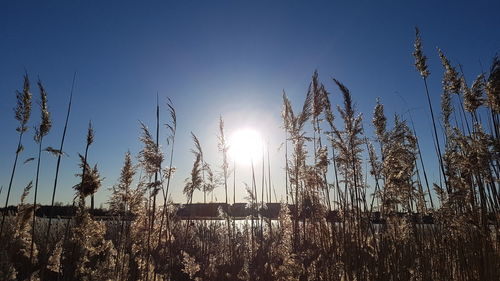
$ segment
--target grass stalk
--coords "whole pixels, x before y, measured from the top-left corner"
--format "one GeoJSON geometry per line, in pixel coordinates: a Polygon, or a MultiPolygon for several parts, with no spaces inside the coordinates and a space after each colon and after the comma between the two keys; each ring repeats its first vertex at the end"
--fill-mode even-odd
{"type": "MultiPolygon", "coordinates": [[[[15,109],[15,118],[19,121],[19,125],[16,130],[19,134],[15,157],[10,177],[4,208],[6,209],[8,206],[11,191],[14,177],[16,170],[18,159],[20,154],[24,149],[22,143],[22,139],[24,134],[28,129],[27,124],[30,118],[31,112],[31,102],[32,96],[30,92],[30,84],[27,72],[24,76],[23,90],[22,91],[16,91],[17,105],[15,109]]],[[[5,218],[8,212],[4,211],[2,215],[2,220],[0,226],[0,241],[2,241],[4,228],[5,218]]]]}
{"type": "Polygon", "coordinates": [[[68,105],[63,132],[58,152],[55,175],[51,200],[49,220],[48,221],[47,230],[45,240],[48,244],[51,225],[52,225],[53,209],[55,201],[55,197],[57,188],[58,180],[60,165],[63,154],[63,149],[67,128],[69,118],[71,110],[72,101],[73,93],[76,77],[76,73],[75,71],[73,78],[68,105]]]}

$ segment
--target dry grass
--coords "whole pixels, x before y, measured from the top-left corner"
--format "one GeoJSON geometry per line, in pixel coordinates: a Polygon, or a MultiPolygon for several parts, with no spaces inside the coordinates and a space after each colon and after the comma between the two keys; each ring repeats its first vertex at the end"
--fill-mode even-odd
{"type": "MultiPolygon", "coordinates": [[[[0,280],[500,280],[499,192],[500,156],[499,120],[500,106],[500,61],[495,57],[489,73],[480,73],[470,86],[440,49],[438,53],[444,68],[441,110],[442,118],[436,120],[427,84],[430,77],[418,29],[415,45],[415,65],[423,80],[433,125],[433,137],[436,144],[436,157],[443,182],[429,183],[416,133],[399,115],[390,121],[385,116],[383,104],[377,99],[372,120],[375,137],[365,135],[362,115],[354,108],[353,95],[343,83],[334,79],[332,83],[344,99],[335,116],[330,95],[315,72],[300,112],[295,111],[284,93],[282,115],[285,140],[286,203],[282,203],[277,221],[272,222],[261,215],[271,198],[271,174],[266,182],[263,156],[262,185],[260,198],[252,162],[253,183],[247,187],[250,217],[236,222],[229,209],[220,209],[220,221],[181,220],[174,205],[168,201],[170,181],[175,169],[173,159],[177,120],[172,101],[168,102],[169,121],[167,125],[169,154],[165,155],[160,151],[159,130],[159,105],[157,109],[156,136],[142,123],[140,139],[144,146],[139,155],[139,166],[145,173],[138,179],[132,155],[126,154],[119,181],[113,188],[109,202],[116,219],[105,223],[92,217],[84,202],[96,192],[102,182],[98,169],[89,165],[89,149],[94,140],[93,129],[89,126],[85,152],[81,159],[81,183],[75,186],[77,211],[74,218],[53,225],[40,222],[33,228],[35,206],[23,202],[32,185],[28,184],[16,214],[2,217],[0,256],[0,280]],[[374,185],[369,187],[364,175],[366,155],[374,185]],[[434,224],[423,224],[423,215],[433,214],[434,224]],[[374,209],[379,211],[381,223],[373,223],[374,209]],[[163,196],[163,204],[156,204],[157,195],[163,196]],[[438,129],[442,122],[444,129],[442,136],[438,129]]],[[[218,186],[224,189],[227,204],[230,174],[236,172],[228,161],[223,118],[220,118],[218,149],[222,157],[220,181],[204,157],[201,142],[193,133],[193,169],[184,187],[187,203],[191,203],[194,192],[203,192],[204,200],[218,186]]],[[[22,150],[21,141],[29,120],[31,104],[29,81],[25,76],[24,90],[18,93],[16,118],[19,122],[19,140],[11,180],[14,176],[18,155],[22,150]]],[[[36,135],[40,153],[42,139],[51,127],[42,93],[42,120],[36,135]]],[[[62,142],[59,150],[52,149],[59,157],[62,153],[62,142]]]]}

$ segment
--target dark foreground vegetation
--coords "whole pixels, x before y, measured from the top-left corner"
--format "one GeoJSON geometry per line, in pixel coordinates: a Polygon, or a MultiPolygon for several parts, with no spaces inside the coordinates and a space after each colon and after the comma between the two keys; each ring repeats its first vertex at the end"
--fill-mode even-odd
{"type": "MultiPolygon", "coordinates": [[[[220,216],[222,210],[233,219],[238,220],[243,220],[252,215],[256,217],[261,216],[268,219],[277,220],[282,206],[290,209],[294,209],[295,205],[283,205],[279,203],[266,203],[265,207],[254,211],[248,208],[246,203],[236,203],[232,204],[218,203],[195,203],[191,204],[172,204],[177,211],[175,215],[181,219],[188,220],[220,220],[224,218],[220,216]]],[[[72,219],[77,213],[77,206],[49,206],[43,205],[38,207],[34,215],[41,218],[64,219],[72,219]]],[[[121,219],[130,220],[134,220],[135,216],[130,212],[119,212],[112,210],[97,208],[88,211],[97,220],[114,220],[117,216],[121,219]]],[[[425,214],[398,212],[397,216],[407,216],[412,221],[427,224],[432,224],[434,220],[431,212],[425,214]]],[[[378,224],[386,223],[379,211],[373,211],[362,215],[373,223],[378,224]]],[[[342,218],[338,210],[331,210],[325,214],[325,219],[330,222],[342,222],[342,218]]],[[[0,213],[6,212],[10,215],[14,214],[18,211],[16,206],[10,206],[7,208],[0,208],[0,213]]],[[[493,224],[495,217],[493,213],[488,213],[489,224],[493,224]]],[[[300,213],[298,219],[304,219],[300,216],[305,216],[305,213],[300,213]]],[[[296,218],[292,214],[292,219],[296,218]]],[[[305,219],[311,219],[306,216],[305,219]]]]}
{"type": "MultiPolygon", "coordinates": [[[[178,214],[178,206],[169,201],[170,180],[174,172],[173,159],[176,129],[176,114],[171,102],[166,105],[171,118],[166,128],[169,132],[168,154],[159,149],[159,119],[154,134],[143,124],[140,138],[144,146],[138,157],[142,176],[138,178],[130,153],[126,154],[119,182],[113,188],[109,204],[114,219],[105,222],[93,217],[86,206],[86,200],[94,210],[93,195],[102,183],[97,167],[90,165],[89,151],[94,140],[93,130],[89,124],[85,150],[81,158],[80,183],[75,186],[74,215],[70,220],[39,219],[34,214],[37,208],[38,168],[34,183],[27,184],[15,215],[2,215],[0,238],[0,280],[500,280],[499,218],[500,130],[500,60],[495,56],[488,72],[482,73],[469,82],[439,50],[439,56],[443,65],[441,115],[436,114],[428,96],[438,93],[426,87],[429,74],[418,31],[415,46],[415,65],[422,79],[422,97],[427,100],[433,123],[432,130],[440,176],[433,184],[427,176],[425,164],[421,157],[417,133],[400,115],[388,122],[381,102],[377,101],[372,118],[375,135],[371,139],[365,134],[361,115],[357,113],[348,88],[334,78],[333,83],[344,97],[334,116],[331,97],[315,72],[301,110],[295,111],[283,93],[283,136],[286,165],[286,202],[282,202],[275,222],[257,213],[273,201],[271,178],[264,168],[270,165],[262,160],[262,174],[247,186],[249,217],[237,223],[230,209],[218,208],[220,220],[199,221],[190,216],[183,220],[178,214]],[[433,213],[434,225],[422,224],[422,216],[433,213]],[[385,223],[376,225],[370,219],[376,211],[385,223]],[[366,157],[372,180],[368,181],[363,170],[366,157]],[[338,215],[338,223],[326,219],[332,210],[338,215]],[[29,192],[34,193],[34,203],[24,202],[29,192]],[[133,214],[133,219],[123,219],[123,214],[133,214]]],[[[221,118],[219,135],[220,167],[215,172],[205,160],[200,142],[194,134],[194,163],[185,187],[186,203],[192,203],[193,192],[203,192],[205,200],[215,187],[224,188],[227,205],[232,188],[234,194],[233,170],[228,163],[224,124],[221,118]]],[[[14,113],[20,125],[17,129],[19,144],[14,151],[16,156],[6,194],[7,208],[18,158],[21,153],[31,111],[30,83],[26,75],[23,89],[17,93],[18,103],[14,113]]],[[[50,132],[51,124],[45,89],[40,82],[42,119],[34,132],[38,151],[37,168],[46,150],[56,156],[58,168],[63,153],[64,135],[58,148],[42,148],[43,137],[50,132]]],[[[57,192],[57,167],[52,194],[52,206],[57,192]]],[[[71,101],[66,112],[71,113],[71,101]]]]}

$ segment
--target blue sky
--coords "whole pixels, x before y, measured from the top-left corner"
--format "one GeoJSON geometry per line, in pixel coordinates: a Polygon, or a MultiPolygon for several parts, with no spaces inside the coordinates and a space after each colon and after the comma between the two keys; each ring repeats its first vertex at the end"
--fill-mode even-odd
{"type": "MultiPolygon", "coordinates": [[[[181,192],[184,180],[189,174],[192,162],[190,132],[198,134],[211,165],[220,165],[216,144],[217,121],[221,114],[226,120],[228,134],[239,127],[254,127],[269,140],[272,154],[273,180],[279,197],[283,192],[282,154],[276,151],[283,138],[280,127],[281,93],[284,89],[298,108],[302,104],[313,70],[318,69],[322,81],[332,94],[332,103],[339,103],[340,96],[330,79],[334,76],[349,87],[359,110],[364,114],[367,133],[371,135],[370,119],[376,97],[381,97],[388,115],[402,114],[411,109],[431,178],[439,175],[433,155],[430,122],[424,97],[422,82],[413,66],[414,25],[420,27],[431,72],[429,81],[436,108],[439,104],[441,68],[435,49],[439,45],[455,65],[461,63],[469,80],[487,68],[494,54],[500,51],[499,1],[289,1],[1,1],[0,7],[0,128],[2,139],[0,150],[0,184],[4,187],[0,199],[4,202],[17,139],[12,109],[15,105],[15,90],[22,88],[22,76],[27,70],[33,83],[39,77],[46,86],[54,126],[44,144],[57,147],[61,136],[69,91],[74,71],[78,73],[65,150],[69,155],[63,159],[57,201],[69,202],[73,194],[72,186],[77,183],[78,162],[77,153],[83,153],[87,122],[91,119],[95,127],[95,143],[90,149],[89,162],[98,164],[105,179],[97,197],[98,204],[107,201],[107,188],[116,182],[125,152],[129,149],[135,156],[141,148],[139,141],[139,120],[154,127],[155,96],[158,91],[162,108],[162,123],[167,122],[166,98],[171,97],[178,114],[178,137],[173,164],[178,168],[172,189],[174,201],[185,201],[181,192]]],[[[39,198],[43,204],[49,201],[56,159],[43,154],[39,198]]],[[[10,202],[17,202],[23,186],[34,177],[35,161],[18,167],[10,202]]],[[[21,156],[21,161],[36,154],[31,129],[24,141],[25,151],[21,156]]],[[[34,107],[30,128],[38,122],[40,112],[34,107]]],[[[245,168],[237,183],[249,182],[245,168]]],[[[236,195],[240,202],[245,195],[241,187],[236,195]]],[[[222,188],[214,195],[222,200],[222,188]]],[[[38,101],[38,91],[33,87],[34,98],[38,101]]],[[[202,200],[201,196],[195,195],[195,201],[202,200]]],[[[165,148],[165,134],[161,134],[165,148]]]]}

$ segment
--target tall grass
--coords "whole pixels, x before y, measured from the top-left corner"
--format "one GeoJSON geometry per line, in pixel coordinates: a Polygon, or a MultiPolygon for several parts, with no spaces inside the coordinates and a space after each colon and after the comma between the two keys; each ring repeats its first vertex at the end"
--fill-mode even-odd
{"type": "MultiPolygon", "coordinates": [[[[141,123],[140,140],[143,145],[135,165],[133,155],[126,153],[118,182],[112,189],[109,206],[114,219],[106,223],[91,215],[84,201],[99,189],[102,179],[96,167],[88,164],[88,151],[95,138],[90,124],[84,154],[81,158],[80,183],[75,186],[76,215],[64,224],[31,224],[36,204],[24,203],[32,184],[27,185],[16,213],[3,216],[0,250],[0,280],[376,280],[500,280],[499,167],[500,60],[495,57],[488,73],[480,73],[470,84],[440,49],[437,54],[443,66],[441,105],[441,118],[436,118],[427,80],[431,78],[417,29],[414,55],[416,67],[424,83],[424,91],[433,123],[431,131],[436,148],[436,161],[441,179],[434,183],[428,177],[418,136],[412,121],[408,122],[401,116],[387,117],[382,101],[377,98],[371,120],[375,133],[370,137],[363,125],[363,115],[357,111],[354,101],[357,93],[352,93],[346,85],[335,79],[325,84],[320,81],[318,72],[314,72],[303,104],[297,110],[283,92],[284,174],[285,202],[281,202],[277,221],[266,218],[272,197],[273,185],[271,181],[269,149],[267,159],[253,159],[250,167],[251,183],[246,186],[248,217],[237,221],[233,212],[236,205],[230,206],[229,181],[233,178],[233,204],[236,197],[236,165],[230,169],[224,122],[220,117],[218,132],[218,148],[221,160],[220,168],[214,169],[208,164],[199,138],[193,132],[193,166],[184,186],[186,204],[192,204],[194,192],[203,192],[204,204],[215,188],[223,188],[224,198],[219,220],[199,220],[188,214],[186,219],[179,216],[179,210],[169,199],[169,190],[174,171],[174,148],[177,126],[177,116],[171,101],[166,104],[169,117],[166,155],[161,148],[160,131],[160,102],[156,107],[156,135],[141,123]],[[43,239],[34,233],[47,233],[43,239]],[[38,247],[47,253],[39,255],[38,247]],[[158,193],[164,200],[155,200],[158,193]]],[[[17,157],[21,150],[21,137],[27,129],[31,97],[26,76],[23,93],[18,93],[17,119],[20,123],[17,157]]],[[[17,161],[14,165],[10,187],[17,161]]]]}
{"type": "Polygon", "coordinates": [[[35,128],[35,134],[34,139],[38,146],[37,168],[36,169],[35,186],[33,204],[34,208],[33,209],[32,233],[30,253],[30,259],[33,264],[33,256],[35,235],[36,223],[36,218],[35,214],[37,207],[37,196],[39,180],[39,176],[41,159],[42,145],[44,137],[48,134],[51,128],[52,124],[50,119],[50,115],[48,110],[47,99],[47,94],[40,80],[37,82],[40,92],[40,102],[41,120],[39,126],[35,128]]]}
{"type": "Polygon", "coordinates": [[[52,212],[55,201],[55,197],[57,188],[58,180],[59,173],[61,160],[64,153],[63,150],[69,118],[71,111],[73,92],[75,83],[76,75],[75,71],[73,78],[68,105],[64,126],[63,133],[61,139],[60,145],[58,150],[52,148],[48,150],[57,155],[57,159],[55,175],[52,195],[51,200],[51,215],[50,213],[49,218],[46,235],[46,240],[48,240],[48,236],[50,235],[50,231],[52,222],[52,216],[53,216],[52,212]]]}
{"type": "MultiPolygon", "coordinates": [[[[16,92],[17,104],[16,108],[14,110],[16,119],[19,123],[19,126],[15,129],[19,133],[18,142],[15,152],[15,158],[10,178],[6,196],[5,209],[8,205],[14,177],[17,165],[19,155],[24,149],[22,144],[22,140],[23,136],[28,129],[27,125],[30,118],[31,112],[31,102],[32,96],[30,90],[30,84],[27,72],[24,76],[24,81],[23,88],[22,92],[18,91],[16,92]]],[[[0,237],[2,237],[3,233],[5,218],[6,213],[2,213],[2,221],[0,227],[0,237]]]]}

